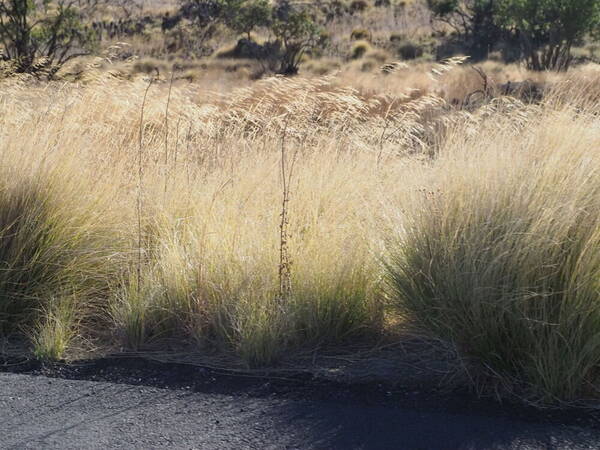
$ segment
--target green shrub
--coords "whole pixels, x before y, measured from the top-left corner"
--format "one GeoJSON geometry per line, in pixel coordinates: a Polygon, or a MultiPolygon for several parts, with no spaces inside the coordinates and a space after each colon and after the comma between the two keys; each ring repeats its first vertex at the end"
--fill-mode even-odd
{"type": "Polygon", "coordinates": [[[251,41],[251,33],[255,28],[262,27],[267,27],[270,23],[272,13],[270,3],[266,0],[253,0],[235,1],[225,2],[224,6],[226,13],[224,14],[225,22],[228,26],[239,34],[244,34],[247,39],[251,41]]]}
{"type": "Polygon", "coordinates": [[[520,48],[520,56],[530,70],[567,70],[572,60],[571,49],[588,34],[596,32],[600,27],[600,3],[596,0],[549,0],[541,2],[537,0],[473,0],[465,2],[454,0],[426,0],[434,18],[450,24],[466,47],[470,56],[477,58],[483,58],[501,42],[510,43],[520,48]]]}
{"type": "Polygon", "coordinates": [[[299,65],[305,54],[321,46],[326,44],[320,28],[314,20],[309,11],[298,7],[293,4],[288,0],[281,0],[273,10],[274,19],[271,26],[271,30],[283,49],[279,58],[279,73],[285,75],[295,75],[298,71],[299,65]]]}
{"type": "Polygon", "coordinates": [[[517,29],[521,37],[520,41],[523,57],[529,69],[536,70],[567,70],[572,59],[571,48],[587,34],[600,29],[600,3],[596,0],[549,0],[542,2],[535,0],[502,0],[496,7],[497,22],[507,29],[512,30],[517,29]]]}
{"type": "Polygon", "coordinates": [[[40,2],[24,0],[3,1],[0,4],[0,40],[3,44],[3,57],[13,62],[18,72],[44,74],[50,78],[67,62],[76,57],[86,54],[97,45],[95,33],[91,31],[80,20],[95,10],[95,5],[91,2],[85,7],[79,4],[50,0],[40,2]]]}

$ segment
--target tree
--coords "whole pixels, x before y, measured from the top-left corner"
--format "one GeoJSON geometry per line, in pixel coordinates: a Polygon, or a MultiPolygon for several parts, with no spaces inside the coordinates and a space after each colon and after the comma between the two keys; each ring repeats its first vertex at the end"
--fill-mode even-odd
{"type": "Polygon", "coordinates": [[[289,0],[281,0],[275,8],[273,12],[273,21],[271,28],[274,35],[282,47],[282,52],[280,58],[280,66],[279,73],[287,75],[292,75],[297,73],[299,64],[304,54],[308,51],[315,48],[319,45],[321,37],[320,29],[309,13],[305,8],[301,10],[291,4],[289,0]]]}
{"type": "MultiPolygon", "coordinates": [[[[270,25],[271,17],[271,8],[268,0],[253,0],[240,2],[235,0],[233,1],[236,3],[227,8],[228,13],[225,21],[228,26],[239,34],[246,34],[248,39],[251,40],[251,32],[257,27],[266,27],[270,25]]],[[[234,3],[230,1],[229,3],[234,3]]]]}
{"type": "Polygon", "coordinates": [[[41,3],[31,0],[0,0],[0,41],[4,58],[14,63],[17,72],[26,73],[37,73],[44,71],[50,78],[69,60],[79,56],[88,54],[90,48],[95,42],[94,33],[82,25],[81,19],[87,7],[93,7],[98,2],[90,1],[45,0],[41,3]]]}
{"type": "Polygon", "coordinates": [[[596,0],[502,0],[499,5],[497,16],[500,23],[507,28],[514,30],[519,39],[522,51],[528,67],[533,70],[567,70],[572,59],[570,49],[588,33],[596,32],[600,26],[600,1],[596,0]]]}
{"type": "Polygon", "coordinates": [[[304,54],[322,44],[323,36],[311,13],[310,5],[302,4],[293,5],[289,0],[280,0],[272,7],[269,0],[182,0],[180,11],[181,16],[195,23],[197,29],[202,30],[219,23],[224,24],[239,34],[245,34],[247,39],[238,41],[238,46],[251,44],[259,51],[255,51],[256,58],[266,63],[269,67],[264,70],[275,71],[281,74],[292,75],[297,73],[299,64],[304,54]],[[250,34],[257,27],[268,27],[275,39],[261,45],[252,42],[250,34]]]}
{"type": "Polygon", "coordinates": [[[199,27],[206,27],[214,23],[220,19],[223,13],[223,2],[220,0],[180,0],[181,4],[179,14],[190,21],[195,25],[199,27]]]}
{"type": "Polygon", "coordinates": [[[503,35],[504,31],[496,20],[495,11],[497,0],[427,0],[428,7],[432,12],[435,19],[445,23],[453,29],[466,46],[471,58],[480,59],[486,57],[491,48],[500,40],[503,35]]]}
{"type": "Polygon", "coordinates": [[[519,44],[522,57],[526,62],[528,68],[532,70],[567,70],[571,61],[571,48],[588,33],[597,33],[600,26],[600,0],[428,0],[428,5],[436,19],[450,24],[464,39],[473,56],[480,57],[482,50],[486,51],[502,40],[516,40],[519,44]]]}

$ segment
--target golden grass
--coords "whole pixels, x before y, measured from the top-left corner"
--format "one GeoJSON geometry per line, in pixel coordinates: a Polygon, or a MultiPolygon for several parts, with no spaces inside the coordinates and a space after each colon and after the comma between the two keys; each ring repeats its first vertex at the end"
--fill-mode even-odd
{"type": "MultiPolygon", "coordinates": [[[[386,120],[379,112],[382,100],[361,98],[352,90],[332,87],[330,80],[272,79],[229,95],[213,95],[209,102],[195,104],[193,89],[173,87],[166,121],[168,85],[151,86],[144,109],[141,150],[138,143],[144,82],[130,83],[103,80],[83,87],[34,86],[26,82],[8,82],[3,87],[3,154],[9,166],[20,167],[25,159],[52,166],[56,180],[73,179],[79,207],[96,211],[95,227],[110,229],[115,238],[112,258],[117,275],[106,282],[103,318],[115,325],[114,335],[126,345],[137,349],[170,336],[235,350],[251,364],[268,363],[288,347],[340,342],[356,336],[374,334],[381,328],[382,314],[377,257],[381,244],[377,225],[386,196],[408,187],[384,188],[381,182],[409,169],[411,162],[396,158],[382,163],[422,133],[416,111],[425,105],[398,106],[388,119],[391,136],[381,139],[370,132],[386,120]],[[278,300],[281,197],[281,146],[293,171],[290,181],[289,225],[292,291],[285,301],[278,300]],[[138,275],[138,218],[141,222],[142,262],[138,275]],[[137,217],[136,204],[141,201],[141,217],[137,217]]],[[[72,208],[65,191],[65,208],[72,208]]]]}
{"type": "MultiPolygon", "coordinates": [[[[163,345],[166,340],[235,353],[250,365],[271,364],[290,350],[376,338],[385,328],[386,293],[383,288],[386,240],[399,233],[401,243],[414,234],[433,236],[448,220],[470,229],[465,241],[477,254],[490,217],[497,217],[504,230],[523,210],[531,225],[509,262],[517,268],[543,266],[546,256],[544,244],[556,223],[559,243],[571,236],[590,250],[588,272],[593,269],[594,222],[564,213],[573,209],[595,215],[592,193],[598,176],[590,167],[597,162],[599,76],[591,67],[569,75],[541,105],[527,105],[513,98],[492,98],[470,112],[453,107],[437,95],[462,83],[460,74],[471,69],[437,67],[437,75],[428,70],[413,76],[429,80],[421,92],[344,87],[344,77],[273,78],[227,92],[209,92],[200,85],[138,79],[129,83],[96,75],[82,85],[40,84],[21,78],[0,83],[0,156],[7,171],[6,192],[13,192],[29,178],[48,195],[48,215],[33,219],[27,202],[22,222],[37,232],[51,225],[57,244],[32,240],[28,248],[45,256],[37,266],[53,268],[49,291],[35,292],[36,303],[10,314],[23,314],[39,356],[46,358],[63,357],[76,333],[92,337],[106,345],[139,350],[163,345]],[[290,289],[281,294],[282,161],[285,165],[289,191],[283,248],[289,260],[290,289]],[[472,218],[482,219],[470,228],[472,218]]],[[[521,379],[561,398],[578,397],[583,380],[574,378],[570,390],[560,390],[555,381],[569,374],[560,368],[544,379],[548,372],[518,373],[521,379]]],[[[449,276],[463,276],[448,246],[440,245],[442,260],[423,259],[449,276]]],[[[424,267],[398,259],[398,264],[418,279],[424,267]]],[[[11,211],[13,194],[2,194],[0,212],[11,211]]],[[[14,304],[11,291],[1,288],[2,305],[14,304]]],[[[595,350],[585,355],[585,368],[595,367],[595,350]]],[[[457,336],[429,326],[431,331],[464,344],[457,336]]],[[[496,318],[481,311],[481,325],[496,318]]],[[[412,309],[398,290],[405,314],[412,309]]],[[[591,287],[582,301],[594,303],[591,287]]],[[[12,257],[1,255],[3,264],[12,264],[12,257]]],[[[557,360],[536,360],[536,364],[554,364],[557,360]]],[[[469,257],[463,264],[480,264],[469,257]]],[[[573,246],[571,256],[583,255],[573,246]]],[[[404,249],[422,250],[409,243],[404,249]]]]}
{"type": "Polygon", "coordinates": [[[464,355],[475,359],[517,393],[544,402],[587,400],[598,396],[600,353],[600,175],[600,122],[598,118],[598,103],[589,101],[599,95],[595,79],[596,92],[582,81],[577,86],[570,82],[560,88],[563,95],[549,99],[548,105],[524,107],[512,104],[496,105],[491,115],[494,121],[474,128],[472,122],[455,128],[441,147],[438,158],[431,169],[433,181],[424,192],[415,195],[406,217],[396,230],[397,239],[390,242],[390,259],[388,270],[390,294],[408,319],[437,336],[455,343],[464,355]]]}

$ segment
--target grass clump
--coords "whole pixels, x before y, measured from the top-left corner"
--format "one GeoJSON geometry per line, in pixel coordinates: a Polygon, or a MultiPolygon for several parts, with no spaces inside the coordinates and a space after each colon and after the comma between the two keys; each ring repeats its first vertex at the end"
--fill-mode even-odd
{"type": "Polygon", "coordinates": [[[407,317],[432,334],[455,343],[464,355],[482,363],[506,384],[541,401],[567,401],[598,396],[600,352],[600,159],[594,150],[600,143],[597,118],[591,115],[584,121],[574,123],[568,111],[527,123],[519,136],[510,131],[481,132],[470,138],[463,134],[455,136],[436,165],[439,190],[424,191],[420,196],[396,243],[391,246],[392,256],[387,266],[391,296],[407,317]]]}
{"type": "Polygon", "coordinates": [[[368,41],[369,43],[372,39],[372,34],[368,29],[364,28],[357,28],[352,30],[350,37],[350,39],[354,41],[359,40],[368,41]]]}
{"type": "Polygon", "coordinates": [[[354,43],[351,48],[350,53],[350,59],[359,59],[366,55],[372,48],[368,41],[360,40],[354,43]]]}
{"type": "Polygon", "coordinates": [[[350,2],[349,6],[349,10],[350,14],[361,13],[369,9],[370,5],[366,0],[354,0],[350,2]]]}
{"type": "MultiPolygon", "coordinates": [[[[89,320],[97,320],[109,291],[108,280],[119,271],[122,239],[108,224],[107,204],[103,193],[95,191],[84,168],[73,164],[72,155],[53,153],[22,153],[14,148],[4,154],[0,180],[0,335],[29,338],[35,354],[42,359],[59,359],[64,357],[70,343],[79,331],[79,325],[89,320]]],[[[28,137],[33,139],[36,133],[30,133],[28,137]]]]}
{"type": "MultiPolygon", "coordinates": [[[[202,351],[209,349],[235,353],[249,366],[272,365],[287,353],[303,350],[307,346],[338,345],[375,331],[381,326],[381,303],[376,294],[379,268],[373,262],[361,222],[365,219],[357,210],[346,210],[348,198],[358,195],[347,172],[364,170],[350,165],[350,160],[340,157],[333,166],[329,155],[307,153],[295,163],[293,185],[295,199],[290,202],[290,226],[291,288],[282,299],[278,274],[280,253],[279,230],[281,218],[279,209],[270,206],[280,202],[281,188],[277,167],[279,155],[269,152],[257,160],[252,156],[239,157],[227,167],[216,168],[182,198],[178,190],[168,190],[164,202],[148,208],[150,244],[144,251],[144,263],[139,282],[135,270],[123,283],[122,294],[114,299],[112,310],[115,333],[122,346],[136,350],[151,347],[165,339],[187,343],[202,351]],[[235,177],[236,183],[223,186],[224,175],[235,177]]],[[[162,186],[148,180],[148,189],[162,186]]],[[[177,186],[186,182],[183,178],[172,180],[177,186]]]]}
{"type": "MultiPolygon", "coordinates": [[[[383,307],[381,258],[388,224],[400,224],[387,269],[390,297],[403,315],[438,336],[455,343],[465,356],[482,362],[502,379],[545,400],[582,398],[595,395],[599,357],[598,247],[599,139],[597,72],[590,68],[561,86],[539,104],[526,105],[512,98],[487,98],[472,111],[455,107],[432,94],[436,85],[447,98],[462,98],[482,83],[474,70],[447,73],[458,62],[454,60],[418,71],[393,62],[387,75],[370,74],[353,89],[337,77],[274,77],[220,95],[176,82],[96,80],[80,86],[0,83],[0,125],[3,171],[0,180],[0,321],[4,334],[25,329],[39,359],[68,359],[74,345],[92,343],[102,351],[190,350],[236,356],[249,366],[270,365],[298,352],[305,354],[330,346],[364,343],[389,329],[383,307]],[[476,77],[476,83],[465,83],[467,72],[476,77]]],[[[381,65],[390,55],[373,49],[353,66],[381,65]]]]}
{"type": "Polygon", "coordinates": [[[121,281],[109,304],[109,313],[113,327],[116,331],[117,338],[122,346],[133,351],[140,351],[152,336],[151,332],[154,322],[155,307],[154,303],[155,293],[148,281],[152,278],[138,278],[135,271],[131,271],[126,279],[121,281]]]}
{"type": "Polygon", "coordinates": [[[394,48],[398,55],[403,60],[413,60],[422,57],[424,54],[424,46],[421,44],[412,40],[404,38],[402,39],[397,39],[395,35],[390,38],[394,48]]]}
{"type": "Polygon", "coordinates": [[[73,298],[54,299],[42,313],[38,323],[34,329],[31,338],[34,354],[39,360],[46,361],[55,361],[63,359],[73,340],[78,334],[78,329],[77,312],[75,309],[75,302],[73,298]]]}
{"type": "Polygon", "coordinates": [[[91,209],[82,208],[71,202],[73,192],[68,192],[69,184],[58,175],[35,170],[29,175],[26,169],[4,169],[0,186],[0,330],[5,334],[36,323],[39,312],[47,307],[54,299],[72,295],[84,299],[94,297],[102,287],[100,279],[106,271],[101,255],[103,243],[97,234],[95,205],[88,205],[91,209]]]}

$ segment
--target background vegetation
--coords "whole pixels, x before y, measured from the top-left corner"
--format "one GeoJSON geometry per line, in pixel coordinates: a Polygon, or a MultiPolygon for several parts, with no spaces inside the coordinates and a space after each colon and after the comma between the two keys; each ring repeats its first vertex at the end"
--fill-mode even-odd
{"type": "Polygon", "coordinates": [[[237,72],[238,78],[253,79],[274,74],[295,75],[302,65],[307,71],[321,75],[345,66],[345,71],[376,72],[386,63],[401,60],[437,61],[450,57],[465,55],[476,61],[491,59],[508,63],[521,63],[531,71],[566,70],[571,65],[597,60],[597,36],[600,29],[600,8],[595,0],[546,1],[436,0],[420,1],[320,0],[313,2],[295,2],[291,0],[168,0],[154,3],[134,0],[3,0],[0,4],[0,54],[5,62],[3,72],[34,73],[47,78],[61,77],[80,78],[89,64],[101,65],[121,77],[130,77],[140,72],[169,71],[174,63],[189,80],[200,77],[208,70],[237,72]]]}

